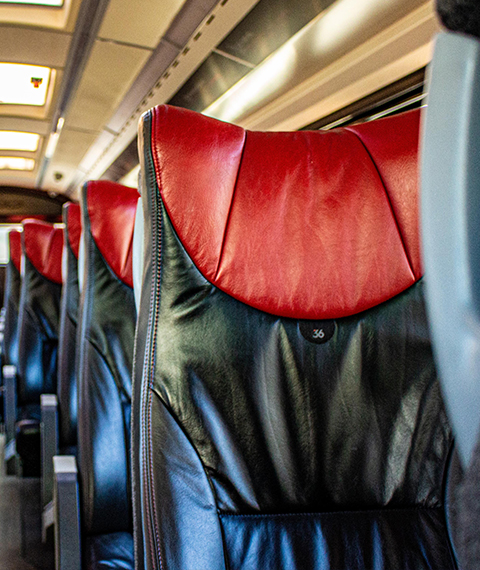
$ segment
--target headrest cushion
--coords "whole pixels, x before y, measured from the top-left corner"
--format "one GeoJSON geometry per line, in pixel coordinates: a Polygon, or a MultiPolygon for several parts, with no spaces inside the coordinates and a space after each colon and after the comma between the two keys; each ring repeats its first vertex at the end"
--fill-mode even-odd
{"type": "Polygon", "coordinates": [[[9,231],[9,245],[10,259],[16,268],[20,273],[22,249],[21,248],[21,232],[14,229],[9,231]]]}
{"type": "Polygon", "coordinates": [[[79,205],[71,202],[64,204],[64,214],[63,218],[66,226],[66,234],[68,238],[69,245],[74,255],[78,261],[81,230],[81,213],[79,205]]]}
{"type": "Polygon", "coordinates": [[[22,223],[23,227],[22,239],[23,241],[23,252],[37,270],[38,272],[51,281],[60,284],[62,283],[62,264],[63,242],[63,228],[45,222],[34,220],[26,220],[22,223]]]}
{"type": "Polygon", "coordinates": [[[86,186],[85,197],[91,234],[100,252],[116,276],[124,283],[133,288],[132,263],[132,249],[133,235],[137,202],[139,195],[136,189],[124,186],[113,182],[100,180],[88,182],[86,186]]]}
{"type": "Polygon", "coordinates": [[[351,315],[375,306],[405,290],[421,277],[421,266],[418,241],[417,186],[418,111],[351,128],[322,132],[266,133],[247,131],[183,109],[161,106],[152,110],[151,147],[158,187],[168,215],[185,249],[205,278],[226,293],[251,306],[279,316],[306,319],[328,319],[351,315]]]}

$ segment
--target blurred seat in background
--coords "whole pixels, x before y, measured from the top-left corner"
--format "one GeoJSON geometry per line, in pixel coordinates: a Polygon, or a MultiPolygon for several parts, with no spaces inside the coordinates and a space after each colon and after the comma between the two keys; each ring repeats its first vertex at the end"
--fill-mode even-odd
{"type": "Polygon", "coordinates": [[[62,270],[63,229],[45,222],[26,220],[23,224],[22,242],[23,258],[23,267],[19,314],[18,366],[17,387],[17,422],[16,451],[20,458],[24,476],[40,476],[40,396],[44,393],[54,393],[56,389],[57,362],[60,302],[62,286],[62,270]]]}

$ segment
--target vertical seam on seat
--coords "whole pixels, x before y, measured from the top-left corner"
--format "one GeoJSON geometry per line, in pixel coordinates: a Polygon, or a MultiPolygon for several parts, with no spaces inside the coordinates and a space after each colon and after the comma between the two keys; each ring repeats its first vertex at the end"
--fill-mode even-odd
{"type": "Polygon", "coordinates": [[[217,278],[224,252],[225,245],[226,241],[226,237],[230,220],[231,214],[233,209],[233,205],[240,171],[243,161],[246,144],[247,132],[248,131],[244,130],[244,136],[241,156],[240,158],[238,167],[233,187],[231,200],[230,205],[225,224],[222,240],[218,261],[213,280],[215,282],[217,278]]]}
{"type": "Polygon", "coordinates": [[[224,557],[225,569],[228,570],[229,566],[226,556],[225,540],[223,528],[221,522],[222,514],[218,508],[218,502],[214,486],[208,472],[208,470],[197,448],[174,411],[160,394],[151,387],[150,390],[151,400],[153,400],[153,396],[156,396],[158,400],[175,423],[193,450],[202,468],[215,504],[218,524],[221,537],[222,537],[222,546],[224,557]]]}
{"type": "MultiPolygon", "coordinates": [[[[152,337],[149,353],[150,370],[148,371],[148,382],[145,389],[147,399],[146,403],[148,448],[148,474],[146,483],[147,487],[147,496],[152,503],[153,517],[146,517],[149,521],[150,531],[154,535],[160,568],[163,569],[163,565],[157,521],[157,510],[155,496],[152,491],[153,481],[153,470],[152,449],[153,445],[151,420],[152,394],[151,387],[153,386],[156,346],[157,339],[156,337],[158,314],[158,301],[160,293],[161,275],[161,226],[158,222],[159,236],[156,232],[152,235],[155,244],[160,243],[160,250],[154,259],[152,259],[153,268],[157,268],[153,276],[153,291],[155,294],[152,299],[151,315],[152,337]]],[[[152,151],[151,153],[154,165],[154,175],[158,172],[160,184],[162,187],[162,169],[158,159],[158,154],[152,151]]],[[[153,148],[152,141],[156,123],[156,115],[154,111],[151,114],[150,148],[153,148]]],[[[152,191],[152,211],[156,216],[159,205],[155,201],[155,193],[152,191]]],[[[151,551],[153,562],[155,559],[155,553],[152,544],[151,551]]],[[[155,221],[154,219],[151,226],[156,230],[155,221]]],[[[152,248],[152,257],[157,250],[152,248]]],[[[154,177],[155,187],[157,184],[157,180],[155,175],[154,177]]],[[[160,187],[158,189],[160,194],[160,187]]]]}
{"type": "Polygon", "coordinates": [[[353,134],[361,144],[365,150],[371,161],[378,175],[380,180],[386,197],[388,202],[392,217],[396,226],[397,230],[404,252],[410,270],[415,283],[417,280],[415,273],[413,269],[413,265],[408,251],[400,225],[398,221],[385,183],[382,177],[378,167],[369,150],[365,143],[357,133],[349,128],[345,126],[345,130],[353,134]]]}

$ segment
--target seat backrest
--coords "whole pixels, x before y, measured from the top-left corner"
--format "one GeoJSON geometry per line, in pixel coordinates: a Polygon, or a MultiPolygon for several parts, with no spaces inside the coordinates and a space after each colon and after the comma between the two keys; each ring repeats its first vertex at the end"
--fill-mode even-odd
{"type": "Polygon", "coordinates": [[[145,265],[137,333],[133,429],[137,567],[225,570],[340,568],[347,570],[374,568],[455,568],[447,535],[443,505],[444,477],[452,441],[434,367],[424,309],[417,208],[418,111],[330,132],[254,133],[182,109],[160,106],[144,116],[140,131],[142,198],[145,210],[145,265]]]}
{"type": "Polygon", "coordinates": [[[59,407],[59,443],[61,449],[77,445],[77,386],[75,365],[76,359],[76,350],[77,318],[79,299],[78,272],[78,260],[81,229],[80,205],[72,203],[66,203],[63,207],[63,220],[65,225],[64,236],[63,263],[63,285],[60,310],[60,324],[58,358],[57,392],[59,407]]]}
{"type": "Polygon", "coordinates": [[[41,393],[56,393],[57,357],[60,304],[62,284],[62,270],[63,229],[48,223],[35,220],[27,220],[23,222],[22,243],[23,261],[19,317],[18,379],[17,396],[18,405],[39,404],[41,393]]]}
{"type": "Polygon", "coordinates": [[[21,259],[21,232],[17,230],[11,230],[8,237],[9,243],[9,260],[6,267],[5,286],[4,304],[5,308],[5,319],[3,345],[3,364],[18,366],[18,321],[21,281],[20,273],[21,259]]]}
{"type": "Polygon", "coordinates": [[[105,181],[92,181],[83,186],[81,198],[84,259],[83,280],[80,297],[79,332],[77,340],[78,362],[78,454],[82,501],[82,524],[87,534],[132,531],[130,479],[129,475],[131,386],[131,380],[136,314],[133,292],[131,250],[138,192],[134,189],[105,181]]]}

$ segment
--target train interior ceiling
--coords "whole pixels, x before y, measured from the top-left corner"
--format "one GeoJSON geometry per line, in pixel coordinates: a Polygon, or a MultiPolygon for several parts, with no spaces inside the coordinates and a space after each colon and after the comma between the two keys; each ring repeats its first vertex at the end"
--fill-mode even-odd
{"type": "MultiPolygon", "coordinates": [[[[16,4],[0,1],[0,184],[3,195],[16,194],[10,199],[2,199],[1,220],[28,212],[29,198],[22,199],[20,188],[30,198],[37,190],[54,200],[77,199],[80,186],[87,180],[103,178],[136,186],[136,133],[139,116],[154,105],[168,103],[190,109],[254,130],[296,130],[310,127],[323,128],[357,118],[357,114],[375,116],[379,108],[419,103],[424,68],[431,56],[432,38],[438,27],[432,0],[297,0],[144,0],[135,3],[128,0],[47,0],[37,7],[22,0],[16,4]]],[[[45,206],[48,216],[53,206],[45,206]]]]}

